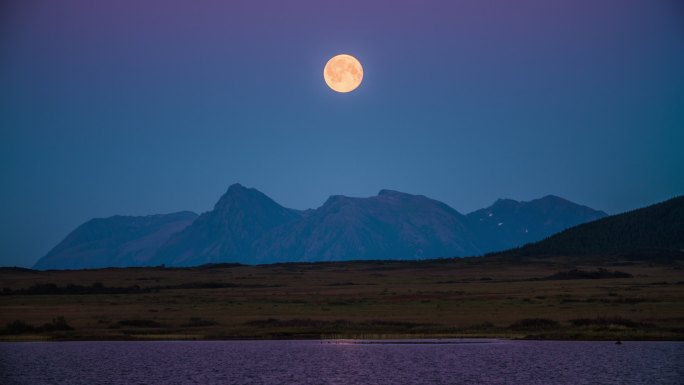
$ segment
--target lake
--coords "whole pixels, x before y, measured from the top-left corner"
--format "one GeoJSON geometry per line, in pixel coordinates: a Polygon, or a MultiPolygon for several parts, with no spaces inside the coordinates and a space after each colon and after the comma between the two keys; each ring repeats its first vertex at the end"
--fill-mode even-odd
{"type": "Polygon", "coordinates": [[[0,384],[6,384],[320,384],[622,384],[684,384],[684,342],[625,342],[621,345],[610,342],[515,341],[501,340],[339,341],[175,341],[153,342],[38,342],[0,343],[0,384]]]}

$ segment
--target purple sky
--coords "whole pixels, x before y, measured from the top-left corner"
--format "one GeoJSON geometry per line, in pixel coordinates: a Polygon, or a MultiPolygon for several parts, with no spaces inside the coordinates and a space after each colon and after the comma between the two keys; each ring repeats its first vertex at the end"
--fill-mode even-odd
{"type": "Polygon", "coordinates": [[[231,182],[258,188],[285,206],[301,209],[318,206],[331,194],[369,196],[384,188],[422,194],[444,201],[463,213],[489,205],[498,197],[528,200],[552,193],[613,214],[684,194],[684,6],[677,0],[321,1],[95,1],[89,0],[35,1],[5,0],[0,7],[0,192],[0,265],[31,265],[76,226],[90,218],[122,214],[140,215],[186,210],[208,211],[231,182]],[[364,66],[364,83],[351,94],[335,94],[326,87],[321,74],[326,61],[338,52],[355,55],[364,66]]]}

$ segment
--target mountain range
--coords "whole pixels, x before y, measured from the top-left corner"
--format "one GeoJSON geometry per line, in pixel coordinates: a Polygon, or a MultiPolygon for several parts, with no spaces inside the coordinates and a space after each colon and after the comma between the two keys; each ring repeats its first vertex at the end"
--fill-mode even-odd
{"type": "Polygon", "coordinates": [[[371,259],[421,259],[478,255],[512,248],[540,240],[573,226],[603,218],[608,214],[551,195],[525,202],[502,198],[489,207],[464,215],[443,203],[427,197],[382,189],[377,196],[358,198],[338,195],[332,196],[319,208],[301,211],[283,207],[256,189],[233,183],[210,211],[199,215],[189,212],[138,217],[118,216],[91,220],[79,226],[35,264],[37,269],[68,269],[157,265],[184,266],[230,262],[250,264],[308,261],[329,261],[371,259]]]}

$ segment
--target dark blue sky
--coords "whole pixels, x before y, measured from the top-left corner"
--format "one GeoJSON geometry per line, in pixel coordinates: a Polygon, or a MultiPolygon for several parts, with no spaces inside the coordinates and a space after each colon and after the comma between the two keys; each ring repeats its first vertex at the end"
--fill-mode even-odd
{"type": "Polygon", "coordinates": [[[121,214],[140,215],[184,210],[207,211],[232,182],[257,188],[285,206],[301,209],[319,206],[331,194],[369,196],[384,188],[422,194],[444,201],[463,213],[486,206],[501,197],[528,200],[552,193],[613,214],[684,194],[684,8],[678,0],[360,1],[331,2],[323,1],[118,1],[64,0],[60,2],[5,0],[0,11],[0,265],[30,265],[87,218],[121,214]],[[355,55],[364,66],[364,83],[351,94],[336,94],[327,88],[322,77],[323,64],[338,52],[355,55]]]}

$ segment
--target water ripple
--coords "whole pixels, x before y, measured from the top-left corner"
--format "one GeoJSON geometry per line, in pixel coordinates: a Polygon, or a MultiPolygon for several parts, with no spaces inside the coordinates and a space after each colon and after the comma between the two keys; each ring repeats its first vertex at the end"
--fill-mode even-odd
{"type": "Polygon", "coordinates": [[[231,384],[543,384],[684,384],[684,342],[627,342],[622,345],[606,342],[505,341],[487,340],[422,340],[418,341],[216,341],[116,342],[56,342],[0,343],[0,383],[5,384],[231,384]]]}

